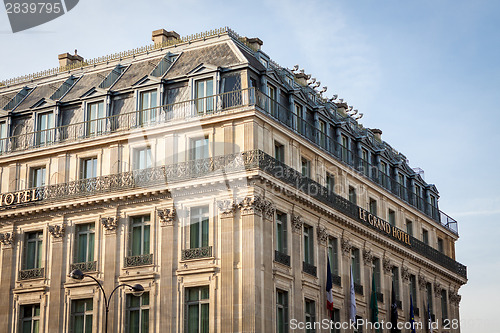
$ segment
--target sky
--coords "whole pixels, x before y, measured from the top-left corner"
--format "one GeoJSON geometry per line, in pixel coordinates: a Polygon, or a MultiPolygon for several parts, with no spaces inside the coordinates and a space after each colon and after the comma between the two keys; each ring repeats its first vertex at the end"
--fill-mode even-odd
{"type": "Polygon", "coordinates": [[[457,260],[468,266],[468,284],[460,289],[462,332],[469,333],[498,331],[497,315],[500,298],[500,258],[499,254],[500,214],[500,160],[497,146],[500,142],[500,2],[475,0],[405,1],[286,1],[282,0],[266,1],[127,1],[81,0],[73,10],[55,20],[23,32],[12,34],[5,10],[0,9],[0,80],[58,67],[57,54],[77,50],[79,54],[88,59],[151,44],[151,31],[158,29],[174,30],[182,36],[228,26],[243,36],[258,37],[264,42],[263,51],[282,66],[290,68],[297,64],[328,88],[327,95],[337,94],[365,115],[360,121],[365,127],[382,129],[384,139],[409,159],[411,166],[424,169],[426,182],[435,184],[440,192],[440,208],[459,222],[460,240],[456,243],[457,260]]]}

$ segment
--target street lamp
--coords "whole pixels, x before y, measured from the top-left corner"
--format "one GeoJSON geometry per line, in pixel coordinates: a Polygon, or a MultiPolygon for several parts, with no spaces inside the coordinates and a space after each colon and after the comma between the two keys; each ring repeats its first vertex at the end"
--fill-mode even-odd
{"type": "Polygon", "coordinates": [[[121,284],[115,287],[109,296],[109,298],[106,297],[106,294],[101,283],[91,275],[85,274],[79,269],[74,269],[69,275],[70,278],[77,280],[83,280],[84,277],[88,277],[92,279],[97,283],[101,290],[103,294],[105,302],[105,333],[107,333],[108,320],[109,306],[110,301],[113,294],[119,287],[129,287],[133,291],[133,295],[138,297],[142,295],[144,291],[143,285],[139,284],[135,284],[132,286],[128,284],[121,284]]]}

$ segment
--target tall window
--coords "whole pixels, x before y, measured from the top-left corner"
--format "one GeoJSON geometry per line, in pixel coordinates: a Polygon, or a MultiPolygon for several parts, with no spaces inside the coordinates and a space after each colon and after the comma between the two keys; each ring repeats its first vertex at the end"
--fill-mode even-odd
{"type": "Polygon", "coordinates": [[[71,303],[71,333],[92,333],[93,317],[93,299],[81,299],[79,300],[73,300],[71,303]]]}
{"type": "Polygon", "coordinates": [[[81,162],[81,179],[88,179],[93,178],[97,176],[97,158],[95,157],[91,158],[82,159],[81,162]]]}
{"type": "Polygon", "coordinates": [[[310,178],[311,176],[311,163],[308,159],[304,158],[302,158],[301,161],[301,172],[302,176],[310,178]]]}
{"type": "Polygon", "coordinates": [[[447,294],[445,289],[442,289],[441,292],[441,306],[442,320],[448,319],[448,309],[447,294]]]}
{"type": "Polygon", "coordinates": [[[209,333],[209,286],[202,287],[188,288],[186,290],[185,302],[186,306],[186,319],[185,323],[186,329],[185,331],[189,333],[209,333]]]}
{"type": "Polygon", "coordinates": [[[135,296],[132,294],[127,294],[126,298],[127,314],[128,325],[127,329],[127,333],[145,333],[149,332],[149,292],[145,292],[140,296],[135,296]]]}
{"type": "Polygon", "coordinates": [[[270,85],[268,85],[268,95],[270,99],[269,102],[269,111],[271,115],[275,116],[277,115],[276,104],[277,99],[276,88],[270,85]]]}
{"type": "Polygon", "coordinates": [[[349,144],[347,136],[341,135],[341,152],[342,160],[345,162],[349,162],[348,147],[349,144]]]}
{"type": "Polygon", "coordinates": [[[214,112],[214,83],[212,78],[208,79],[196,81],[195,86],[195,95],[197,111],[198,114],[209,113],[214,112]]]}
{"type": "Polygon", "coordinates": [[[354,187],[353,186],[349,186],[349,201],[354,204],[357,204],[357,200],[356,191],[354,187]]]}
{"type": "Polygon", "coordinates": [[[277,213],[276,220],[276,249],[277,251],[282,253],[287,254],[287,215],[284,213],[278,211],[277,213]]]}
{"type": "Polygon", "coordinates": [[[277,319],[276,323],[277,323],[276,329],[277,333],[288,333],[288,293],[289,292],[277,289],[276,292],[276,315],[277,319]]]}
{"type": "Polygon", "coordinates": [[[443,239],[438,237],[438,251],[441,251],[439,252],[444,253],[444,243],[443,239]]]}
{"type": "Polygon", "coordinates": [[[373,266],[373,273],[375,278],[375,282],[376,288],[378,292],[381,292],[381,270],[380,259],[375,257],[374,257],[372,262],[373,266]]]}
{"type": "Polygon", "coordinates": [[[388,220],[389,220],[388,222],[393,226],[397,225],[396,224],[395,211],[394,211],[391,209],[389,209],[388,212],[388,220]]]}
{"type": "Polygon", "coordinates": [[[276,141],[275,142],[275,159],[282,163],[286,162],[285,161],[284,150],[284,145],[276,141]]]}
{"type": "Polygon", "coordinates": [[[331,193],[335,193],[335,179],[334,175],[328,172],[326,174],[326,186],[327,190],[331,193]]]}
{"type": "Polygon", "coordinates": [[[37,141],[36,139],[38,145],[42,145],[47,144],[53,142],[54,138],[54,131],[53,133],[54,125],[54,120],[52,111],[47,113],[39,114],[37,120],[37,131],[36,135],[37,141]]]}
{"type": "Polygon", "coordinates": [[[21,306],[21,333],[40,333],[40,304],[33,304],[31,305],[25,305],[21,306]]]}
{"type": "Polygon", "coordinates": [[[314,255],[313,251],[314,247],[313,240],[313,227],[304,224],[303,234],[304,256],[304,261],[308,264],[313,265],[314,263],[313,255],[314,255]]]}
{"type": "Polygon", "coordinates": [[[304,128],[303,113],[302,105],[295,103],[295,107],[296,123],[295,128],[299,133],[304,134],[305,132],[304,128]]]}
{"type": "Polygon", "coordinates": [[[421,209],[423,208],[423,204],[422,193],[421,186],[415,184],[414,189],[416,200],[416,202],[417,208],[421,209]]]}
{"type": "Polygon", "coordinates": [[[432,290],[432,284],[428,282],[427,284],[426,282],[426,292],[427,300],[429,311],[432,315],[433,313],[433,307],[432,290]]]}
{"type": "Polygon", "coordinates": [[[406,220],[406,231],[408,235],[413,236],[413,224],[411,220],[406,220]]]}
{"type": "Polygon", "coordinates": [[[307,333],[317,332],[314,328],[314,324],[316,320],[315,311],[316,313],[315,305],[315,301],[307,299],[305,299],[305,321],[306,323],[310,323],[310,325],[306,325],[311,327],[313,328],[307,329],[306,330],[307,333]]]}
{"type": "Polygon", "coordinates": [[[191,139],[190,156],[191,160],[195,160],[209,158],[209,141],[208,136],[206,136],[201,138],[191,139]]]}
{"type": "Polygon", "coordinates": [[[330,267],[332,275],[337,276],[339,276],[339,272],[338,265],[339,267],[338,260],[338,242],[337,238],[331,237],[330,237],[328,241],[328,254],[330,262],[330,267]]]}
{"type": "Polygon", "coordinates": [[[134,170],[138,170],[150,168],[152,167],[152,162],[151,147],[142,147],[144,148],[136,149],[134,151],[134,158],[133,162],[134,170]]]}
{"type": "Polygon", "coordinates": [[[388,171],[387,172],[388,167],[387,162],[381,161],[380,164],[380,181],[383,187],[388,187],[388,175],[387,177],[388,171]]]}
{"type": "MultiPolygon", "coordinates": [[[[335,323],[340,323],[340,309],[338,309],[334,308],[332,312],[332,316],[331,320],[335,323]]],[[[339,327],[335,325],[332,326],[335,326],[331,329],[331,333],[339,333],[341,332],[339,327]]],[[[338,325],[340,324],[336,324],[338,325]]]]}
{"type": "Polygon", "coordinates": [[[192,207],[190,211],[190,247],[191,249],[195,248],[206,247],[209,245],[209,206],[200,206],[198,207],[192,207]]]}
{"type": "Polygon", "coordinates": [[[399,268],[395,266],[392,269],[392,280],[395,293],[397,301],[398,300],[402,299],[400,298],[399,279],[399,268]]]}
{"type": "Polygon", "coordinates": [[[6,141],[7,135],[7,126],[6,122],[0,122],[0,153],[1,153],[7,150],[7,139],[6,141]]]}
{"type": "Polygon", "coordinates": [[[362,149],[362,166],[363,170],[362,171],[365,175],[369,175],[369,154],[367,150],[366,149],[362,149]]]}
{"type": "Polygon", "coordinates": [[[25,240],[26,244],[25,245],[25,260],[24,269],[30,269],[41,268],[42,264],[43,235],[43,231],[37,231],[33,232],[26,233],[25,240]]]}
{"type": "Polygon", "coordinates": [[[359,286],[361,283],[361,278],[360,257],[360,253],[359,249],[355,248],[354,247],[351,251],[351,260],[353,279],[354,283],[358,284],[359,286]]]}
{"type": "Polygon", "coordinates": [[[422,239],[423,243],[427,245],[429,244],[429,240],[428,231],[426,229],[422,229],[422,239]]]}
{"type": "Polygon", "coordinates": [[[377,215],[377,201],[375,199],[371,198],[369,200],[369,210],[371,214],[376,215],[377,215]]]}
{"type": "Polygon", "coordinates": [[[36,167],[38,168],[33,168],[31,169],[30,182],[30,188],[32,188],[41,187],[46,185],[46,168],[44,167],[36,167]]]}
{"type": "Polygon", "coordinates": [[[98,135],[102,134],[105,130],[105,119],[106,115],[105,113],[104,102],[99,102],[95,103],[88,104],[87,109],[87,133],[89,136],[98,135]]]}
{"type": "Polygon", "coordinates": [[[76,226],[76,251],[75,262],[78,263],[90,262],[94,261],[95,237],[95,223],[89,223],[87,224],[80,224],[76,226]]]}
{"type": "Polygon", "coordinates": [[[416,307],[417,301],[417,287],[416,276],[414,275],[410,275],[410,293],[411,295],[414,308],[416,307]]]}
{"type": "Polygon", "coordinates": [[[147,91],[139,93],[139,125],[154,123],[156,121],[157,107],[157,90],[150,90],[152,91],[147,91]]]}
{"type": "Polygon", "coordinates": [[[139,256],[143,255],[150,254],[150,215],[131,217],[130,252],[132,256],[139,256]]]}
{"type": "Polygon", "coordinates": [[[322,147],[326,148],[326,123],[323,121],[321,120],[320,119],[318,124],[319,126],[319,145],[322,147]]]}

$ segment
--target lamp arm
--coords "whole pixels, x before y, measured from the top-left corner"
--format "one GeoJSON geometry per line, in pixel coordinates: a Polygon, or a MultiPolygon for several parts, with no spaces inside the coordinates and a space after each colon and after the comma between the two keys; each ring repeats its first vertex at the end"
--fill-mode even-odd
{"type": "Polygon", "coordinates": [[[83,274],[83,276],[88,277],[92,279],[97,283],[101,290],[103,294],[105,300],[106,308],[108,305],[108,301],[106,297],[106,294],[102,285],[97,279],[92,276],[87,274],[83,274]]]}
{"type": "Polygon", "coordinates": [[[113,294],[118,288],[123,287],[125,286],[130,288],[133,289],[133,287],[128,284],[122,283],[124,284],[120,284],[114,288],[109,297],[107,300],[107,304],[106,306],[108,307],[112,296],[113,294]]]}

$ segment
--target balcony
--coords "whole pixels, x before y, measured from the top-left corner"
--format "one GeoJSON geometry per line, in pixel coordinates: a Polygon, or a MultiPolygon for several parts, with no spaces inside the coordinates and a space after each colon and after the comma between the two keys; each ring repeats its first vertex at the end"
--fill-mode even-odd
{"type": "Polygon", "coordinates": [[[18,275],[19,280],[26,280],[42,278],[44,277],[44,268],[33,268],[35,269],[30,269],[20,270],[19,273],[19,277],[18,275]]]}
{"type": "Polygon", "coordinates": [[[356,294],[363,295],[363,286],[361,284],[355,283],[354,284],[354,290],[356,294]]]}
{"type": "Polygon", "coordinates": [[[341,287],[341,277],[337,275],[333,275],[332,273],[332,282],[333,284],[338,286],[341,287]]]}
{"type": "Polygon", "coordinates": [[[276,262],[287,266],[290,267],[290,256],[279,251],[275,250],[275,256],[274,261],[276,262]]]}
{"type": "Polygon", "coordinates": [[[303,262],[303,272],[315,277],[317,276],[317,270],[316,266],[313,265],[306,262],[303,262]]]}
{"type": "Polygon", "coordinates": [[[97,261],[89,261],[91,262],[86,262],[74,263],[70,265],[70,271],[76,270],[77,269],[83,272],[93,272],[97,271],[97,261]]]}
{"type": "Polygon", "coordinates": [[[153,261],[153,255],[151,254],[145,254],[143,255],[131,256],[125,257],[125,260],[124,267],[132,267],[141,266],[152,265],[153,261]]]}
{"type": "Polygon", "coordinates": [[[181,256],[181,260],[188,260],[197,259],[208,258],[212,257],[212,246],[208,246],[206,247],[194,248],[190,249],[186,249],[182,250],[181,256]]]}

